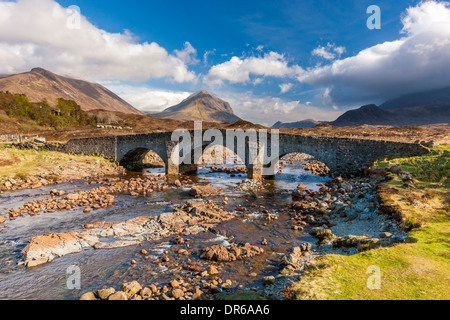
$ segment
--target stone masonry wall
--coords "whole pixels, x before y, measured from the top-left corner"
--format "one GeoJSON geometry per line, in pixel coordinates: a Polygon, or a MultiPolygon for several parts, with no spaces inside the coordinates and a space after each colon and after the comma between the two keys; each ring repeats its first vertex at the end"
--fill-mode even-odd
{"type": "MultiPolygon", "coordinates": [[[[376,140],[310,136],[289,134],[280,134],[279,147],[280,157],[295,152],[308,154],[327,165],[331,171],[342,175],[359,174],[376,160],[392,156],[414,156],[429,153],[428,149],[418,144],[376,140]]],[[[64,148],[65,152],[89,154],[100,154],[111,160],[120,162],[129,152],[138,149],[145,149],[152,150],[164,160],[168,172],[176,173],[180,170],[169,160],[168,149],[172,149],[174,144],[171,140],[171,132],[157,132],[148,134],[78,139],[70,140],[64,148]]]]}

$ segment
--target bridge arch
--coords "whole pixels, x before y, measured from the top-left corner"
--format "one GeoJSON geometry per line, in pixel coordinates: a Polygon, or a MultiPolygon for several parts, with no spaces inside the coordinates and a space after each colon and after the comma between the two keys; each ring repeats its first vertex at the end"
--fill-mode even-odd
{"type": "Polygon", "coordinates": [[[282,173],[285,168],[295,169],[293,170],[302,169],[310,172],[314,175],[326,176],[330,174],[330,171],[327,165],[313,156],[308,154],[304,153],[293,152],[280,156],[277,168],[278,171],[277,174],[282,173]]]}
{"type": "Polygon", "coordinates": [[[160,155],[155,151],[146,147],[138,147],[128,151],[125,155],[123,155],[119,162],[119,164],[127,168],[140,167],[141,167],[145,164],[145,160],[148,155],[156,155],[158,162],[163,162],[166,167],[166,163],[163,159],[164,155],[160,155]]]}
{"type": "MultiPolygon", "coordinates": [[[[419,144],[376,140],[329,137],[298,135],[284,133],[279,135],[279,152],[277,156],[279,158],[290,153],[304,153],[312,156],[326,165],[331,171],[341,175],[350,175],[360,173],[378,159],[390,156],[414,156],[426,154],[430,151],[419,144]]],[[[64,147],[65,152],[80,154],[97,154],[114,161],[121,162],[128,158],[140,159],[145,149],[152,150],[159,155],[166,165],[166,174],[177,174],[186,169],[190,169],[188,165],[180,165],[176,163],[169,157],[180,143],[172,141],[172,132],[155,132],[146,134],[87,138],[70,140],[64,147]]],[[[249,164],[248,156],[258,143],[245,143],[245,160],[243,159],[249,172],[249,178],[261,178],[263,174],[262,165],[249,164]]],[[[269,141],[268,149],[274,150],[269,141]]],[[[231,150],[239,155],[238,150],[231,150]]],[[[195,135],[190,130],[191,137],[195,135]]],[[[227,143],[223,140],[222,144],[227,143]]],[[[195,165],[190,168],[193,169],[195,165]]]]}

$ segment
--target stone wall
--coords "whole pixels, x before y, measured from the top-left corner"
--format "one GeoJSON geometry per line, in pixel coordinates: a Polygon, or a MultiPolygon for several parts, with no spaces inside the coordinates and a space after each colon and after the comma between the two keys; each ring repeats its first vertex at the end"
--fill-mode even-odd
{"type": "Polygon", "coordinates": [[[429,152],[428,149],[418,144],[397,142],[378,140],[358,139],[308,136],[283,134],[280,137],[280,157],[293,152],[304,153],[311,155],[316,159],[321,161],[329,167],[331,171],[343,175],[358,174],[371,165],[377,160],[393,156],[402,156],[406,157],[411,156],[423,155],[429,152]]]}
{"type": "Polygon", "coordinates": [[[79,139],[73,139],[68,141],[64,147],[63,151],[69,153],[91,155],[99,155],[103,156],[108,159],[113,161],[117,161],[117,136],[110,136],[108,137],[85,138],[79,139]]]}
{"type": "MultiPolygon", "coordinates": [[[[429,153],[428,149],[418,144],[376,140],[340,138],[311,136],[288,134],[280,134],[279,146],[280,158],[289,153],[303,153],[308,154],[327,165],[332,172],[342,175],[359,174],[376,160],[392,156],[414,156],[429,153]]],[[[166,165],[167,174],[176,174],[180,172],[180,166],[172,162],[170,155],[177,143],[171,141],[172,132],[157,132],[148,134],[102,137],[70,140],[64,148],[65,152],[102,155],[107,158],[117,162],[126,161],[140,161],[147,150],[152,150],[162,158],[166,165]]],[[[256,165],[250,165],[246,156],[246,165],[251,177],[258,178],[261,173],[261,168],[256,165]]],[[[272,148],[269,135],[268,144],[268,151],[272,148]]],[[[194,171],[193,166],[189,166],[189,171],[194,171]]],[[[193,132],[190,131],[193,143],[193,132]]],[[[233,151],[237,153],[236,146],[233,151]]],[[[222,143],[226,144],[226,138],[222,143]]],[[[249,148],[247,143],[247,153],[249,148]]]]}

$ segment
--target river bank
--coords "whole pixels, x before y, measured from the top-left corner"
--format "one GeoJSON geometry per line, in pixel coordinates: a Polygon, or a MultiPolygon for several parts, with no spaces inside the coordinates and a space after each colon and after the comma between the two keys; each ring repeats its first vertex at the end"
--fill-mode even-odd
{"type": "Polygon", "coordinates": [[[432,148],[432,153],[426,156],[378,161],[377,166],[383,170],[391,168],[388,172],[390,180],[380,185],[378,192],[383,209],[397,220],[408,232],[408,236],[404,243],[400,243],[392,247],[380,248],[351,256],[331,255],[320,257],[310,266],[301,279],[288,289],[290,299],[347,299],[406,300],[410,299],[445,300],[450,299],[450,258],[447,241],[450,237],[450,222],[449,147],[432,148]],[[375,266],[380,270],[379,287],[370,289],[367,284],[375,266]],[[372,272],[367,272],[372,268],[372,272]]]}
{"type": "MultiPolygon", "coordinates": [[[[0,297],[9,298],[92,299],[167,299],[283,299],[296,297],[292,288],[308,277],[311,269],[321,265],[322,259],[335,256],[342,259],[396,247],[407,239],[404,221],[398,218],[380,198],[379,184],[388,177],[383,170],[368,170],[366,177],[348,179],[320,177],[302,169],[304,158],[288,158],[283,161],[281,172],[274,179],[252,184],[241,170],[223,169],[214,165],[203,165],[196,176],[180,176],[178,180],[167,181],[160,169],[146,169],[146,172],[112,178],[75,180],[69,183],[35,189],[35,198],[31,202],[25,191],[4,193],[0,199],[9,213],[0,229],[0,258],[3,263],[0,273],[0,297]],[[81,290],[69,290],[66,286],[66,268],[74,265],[80,267],[83,281],[81,290]],[[39,289],[21,290],[19,284],[23,281],[45,283],[46,293],[39,289]],[[21,214],[11,217],[11,212],[21,214]]],[[[309,278],[308,284],[320,280],[321,276],[309,278]]],[[[235,161],[223,168],[236,167],[235,161]]]]}
{"type": "Polygon", "coordinates": [[[0,192],[35,189],[54,184],[59,184],[73,180],[77,180],[91,178],[93,179],[106,176],[116,176],[125,174],[124,169],[100,157],[89,156],[71,155],[54,151],[40,151],[32,149],[23,150],[12,147],[0,146],[0,192]]]}

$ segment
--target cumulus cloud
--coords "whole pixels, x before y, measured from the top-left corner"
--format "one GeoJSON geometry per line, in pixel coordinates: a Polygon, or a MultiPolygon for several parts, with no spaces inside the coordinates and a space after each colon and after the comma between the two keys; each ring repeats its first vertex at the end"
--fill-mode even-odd
{"type": "Polygon", "coordinates": [[[321,57],[327,60],[332,60],[336,58],[336,57],[340,57],[346,50],[346,48],[342,46],[337,46],[334,44],[329,43],[325,46],[319,46],[312,51],[312,55],[321,57]]]}
{"type": "Polygon", "coordinates": [[[329,88],[328,96],[336,103],[343,104],[348,104],[366,101],[378,102],[409,93],[440,88],[450,85],[450,80],[448,76],[450,72],[450,4],[446,2],[427,1],[407,9],[401,20],[403,24],[402,35],[398,40],[385,42],[360,51],[357,55],[333,62],[329,65],[312,68],[301,72],[297,78],[300,82],[329,88]]]}
{"type": "Polygon", "coordinates": [[[270,96],[262,97],[255,96],[250,92],[237,94],[220,94],[227,101],[229,101],[233,109],[238,116],[249,121],[267,126],[272,126],[276,121],[289,122],[293,122],[308,119],[312,119],[324,121],[329,121],[334,120],[344,112],[331,109],[326,109],[314,106],[310,102],[302,103],[297,100],[288,100],[270,96]]]}
{"type": "Polygon", "coordinates": [[[154,42],[138,43],[130,32],[126,31],[122,33],[110,33],[95,26],[75,10],[67,10],[53,0],[18,0],[14,2],[0,2],[0,73],[12,73],[25,71],[37,66],[49,69],[57,73],[97,80],[106,79],[116,79],[140,82],[153,78],[166,78],[176,82],[190,82],[196,80],[196,75],[187,68],[186,63],[192,62],[194,48],[187,42],[184,49],[172,55],[168,53],[166,49],[154,42]]]}
{"type": "Polygon", "coordinates": [[[253,85],[258,85],[264,82],[264,79],[262,78],[256,78],[252,81],[253,85]]]}
{"type": "Polygon", "coordinates": [[[174,51],[176,56],[185,63],[188,64],[196,64],[200,61],[196,58],[197,54],[197,50],[192,46],[190,42],[185,42],[184,44],[184,48],[181,50],[176,50],[174,51]]]}
{"type": "Polygon", "coordinates": [[[285,56],[276,52],[270,52],[260,56],[253,56],[245,58],[241,58],[234,56],[229,61],[213,66],[205,77],[205,82],[211,84],[220,85],[225,81],[232,83],[244,83],[250,81],[250,77],[251,75],[268,77],[269,76],[281,78],[286,77],[291,77],[300,72],[301,68],[297,66],[289,66],[285,56]]]}
{"type": "Polygon", "coordinates": [[[178,104],[189,96],[190,92],[178,91],[174,91],[150,88],[145,86],[128,85],[111,83],[101,83],[104,85],[108,86],[109,89],[138,109],[145,112],[160,112],[167,108],[178,104]]]}
{"type": "Polygon", "coordinates": [[[279,86],[282,94],[283,94],[291,90],[293,86],[293,84],[291,83],[283,83],[285,84],[280,84],[279,86]]]}

